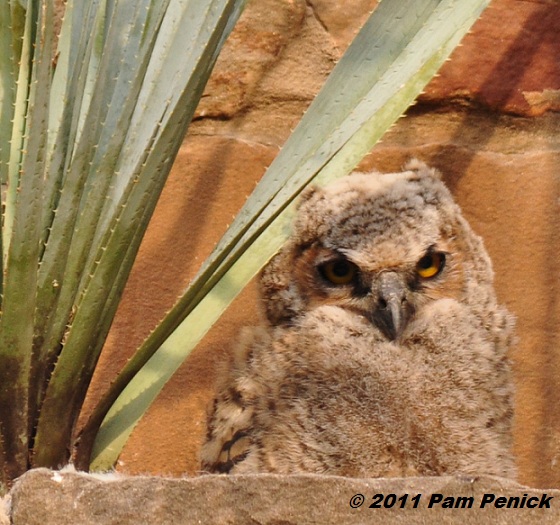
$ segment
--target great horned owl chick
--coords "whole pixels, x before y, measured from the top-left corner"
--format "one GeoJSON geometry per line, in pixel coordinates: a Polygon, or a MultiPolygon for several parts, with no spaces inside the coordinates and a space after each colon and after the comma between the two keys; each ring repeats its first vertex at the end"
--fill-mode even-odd
{"type": "Polygon", "coordinates": [[[260,472],[295,473],[309,472],[359,477],[438,475],[446,473],[485,474],[514,477],[515,469],[511,453],[512,387],[506,353],[512,340],[513,319],[496,301],[491,263],[480,238],[474,234],[436,172],[418,161],[412,161],[401,174],[353,174],[322,189],[309,189],[302,197],[292,237],[263,271],[260,287],[268,324],[245,333],[216,397],[209,419],[208,437],[202,451],[202,469],[207,472],[255,473],[260,472]]]}

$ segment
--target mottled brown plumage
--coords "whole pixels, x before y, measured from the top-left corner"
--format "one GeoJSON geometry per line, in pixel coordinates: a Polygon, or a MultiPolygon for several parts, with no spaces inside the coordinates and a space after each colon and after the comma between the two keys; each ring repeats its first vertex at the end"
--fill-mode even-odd
{"type": "Polygon", "coordinates": [[[363,477],[437,475],[446,473],[487,474],[514,477],[515,471],[511,450],[512,388],[506,352],[511,343],[513,322],[508,312],[497,304],[490,261],[480,238],[474,234],[435,171],[413,160],[401,174],[353,174],[322,189],[312,189],[303,194],[291,239],[262,272],[261,289],[267,323],[244,332],[234,352],[234,358],[221,383],[209,418],[208,437],[202,451],[202,471],[242,473],[263,472],[293,473],[310,472],[363,477]]]}

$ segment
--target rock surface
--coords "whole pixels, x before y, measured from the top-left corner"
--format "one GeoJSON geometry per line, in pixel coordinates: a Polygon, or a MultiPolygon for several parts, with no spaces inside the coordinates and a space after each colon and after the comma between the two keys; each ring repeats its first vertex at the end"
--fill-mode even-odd
{"type": "Polygon", "coordinates": [[[456,49],[451,58],[440,71],[440,75],[431,82],[423,99],[445,104],[453,102],[480,104],[495,111],[527,116],[543,115],[547,111],[560,109],[560,62],[557,57],[560,46],[560,29],[559,4],[553,0],[493,0],[469,33],[464,39],[461,46],[456,49]]]}
{"type": "Polygon", "coordinates": [[[309,524],[325,525],[388,524],[455,524],[466,525],[483,523],[504,524],[516,523],[544,525],[560,522],[560,491],[530,489],[501,478],[458,478],[454,477],[387,479],[355,479],[312,475],[298,476],[265,475],[255,476],[208,476],[178,479],[147,477],[115,477],[110,474],[108,479],[75,473],[61,473],[41,469],[25,474],[12,489],[11,525],[136,525],[142,523],[157,524],[274,525],[309,524]],[[528,505],[545,505],[551,508],[527,508],[528,505]],[[379,502],[379,508],[368,508],[375,502],[379,502]],[[357,509],[350,506],[361,504],[357,509]],[[384,496],[375,498],[376,493],[384,496]]]}

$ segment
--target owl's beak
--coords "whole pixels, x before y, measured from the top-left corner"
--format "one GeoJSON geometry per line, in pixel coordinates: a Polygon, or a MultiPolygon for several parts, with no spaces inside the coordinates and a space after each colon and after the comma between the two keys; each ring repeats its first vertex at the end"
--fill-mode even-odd
{"type": "Polygon", "coordinates": [[[406,286],[395,272],[384,272],[379,276],[378,304],[373,316],[373,321],[380,330],[391,340],[395,340],[401,335],[409,320],[411,310],[406,297],[406,286]]]}

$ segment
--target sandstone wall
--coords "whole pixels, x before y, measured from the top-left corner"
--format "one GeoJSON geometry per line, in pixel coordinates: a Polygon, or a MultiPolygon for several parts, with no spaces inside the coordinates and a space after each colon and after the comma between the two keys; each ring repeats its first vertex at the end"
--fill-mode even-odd
{"type": "MultiPolygon", "coordinates": [[[[495,265],[498,296],[518,318],[519,344],[512,353],[517,383],[515,445],[521,482],[538,487],[560,486],[560,423],[559,278],[560,132],[560,3],[556,0],[495,0],[418,102],[361,164],[360,169],[397,170],[409,156],[417,156],[440,169],[474,229],[483,237],[495,265]]],[[[87,409],[187,284],[269,164],[361,24],[376,4],[371,0],[252,0],[220,59],[180,153],[144,241],[89,394],[87,409]]],[[[122,455],[119,469],[131,473],[195,474],[198,450],[205,431],[205,414],[217,368],[241,326],[256,322],[255,289],[251,285],[171,380],[133,434],[122,455]]]]}

